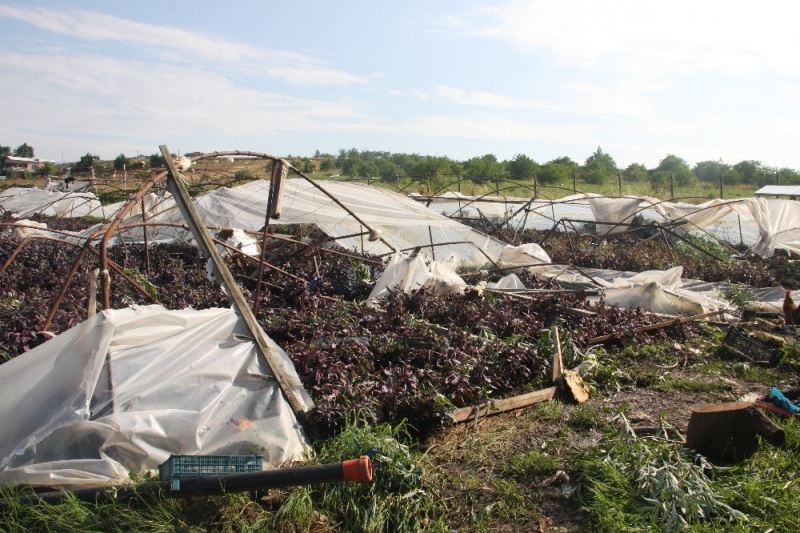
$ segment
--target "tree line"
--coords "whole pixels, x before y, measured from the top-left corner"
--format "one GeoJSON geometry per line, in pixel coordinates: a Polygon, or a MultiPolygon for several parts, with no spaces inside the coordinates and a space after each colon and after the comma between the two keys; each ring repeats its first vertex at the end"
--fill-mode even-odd
{"type": "MultiPolygon", "coordinates": [[[[569,187],[573,181],[601,185],[615,182],[620,178],[625,182],[649,182],[654,189],[666,189],[673,181],[676,186],[685,187],[699,183],[718,183],[722,177],[725,184],[745,184],[755,186],[770,184],[800,184],[800,172],[794,169],[773,167],[754,160],[744,160],[732,165],[719,160],[700,161],[691,167],[684,159],[669,153],[653,169],[636,162],[620,169],[610,154],[599,147],[581,164],[568,157],[562,157],[541,163],[524,154],[518,154],[507,160],[500,160],[493,154],[486,154],[461,161],[444,156],[436,156],[351,149],[339,151],[338,155],[315,153],[313,158],[288,156],[292,164],[308,173],[317,170],[332,174],[336,172],[346,176],[394,181],[408,177],[420,179],[461,178],[480,183],[499,179],[534,180],[544,185],[560,185],[569,187]]],[[[112,162],[114,170],[164,167],[164,157],[158,152],[148,156],[130,158],[120,153],[112,162]]],[[[34,157],[34,148],[26,142],[14,149],[0,145],[0,156],[34,157]]],[[[96,154],[87,153],[71,166],[74,172],[87,172],[97,165],[100,159],[96,154]]]]}
{"type": "Polygon", "coordinates": [[[612,156],[599,147],[581,164],[568,157],[561,157],[541,164],[525,154],[518,154],[508,160],[500,160],[491,153],[461,161],[442,156],[431,156],[380,151],[340,150],[338,156],[327,154],[315,154],[322,172],[339,169],[342,175],[391,181],[402,177],[431,178],[450,176],[481,182],[498,179],[529,180],[535,178],[541,184],[571,185],[573,180],[600,185],[617,182],[620,177],[626,182],[650,182],[654,189],[668,188],[673,179],[676,186],[690,186],[699,182],[718,183],[721,176],[726,184],[747,184],[757,186],[768,184],[800,184],[800,173],[794,169],[771,167],[759,161],[745,160],[732,165],[720,161],[702,161],[690,166],[683,158],[669,153],[653,169],[636,162],[624,168],[619,168],[612,156]]]}

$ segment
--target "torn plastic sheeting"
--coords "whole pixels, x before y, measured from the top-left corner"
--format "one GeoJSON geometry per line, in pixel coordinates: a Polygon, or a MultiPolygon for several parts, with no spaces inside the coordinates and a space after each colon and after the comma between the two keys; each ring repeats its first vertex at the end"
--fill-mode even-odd
{"type": "MultiPolygon", "coordinates": [[[[484,265],[498,256],[505,244],[435,212],[402,195],[382,189],[349,183],[325,182],[321,185],[400,251],[420,247],[424,255],[437,260],[456,258],[461,265],[484,265]],[[443,246],[437,246],[431,252],[430,242],[437,243],[459,243],[443,246]]],[[[256,231],[263,227],[269,188],[269,181],[258,180],[233,188],[223,188],[210,192],[195,199],[195,206],[206,225],[215,227],[256,231]]],[[[285,184],[281,217],[276,223],[285,224],[314,224],[334,238],[365,232],[366,228],[324,194],[302,179],[289,179],[285,184]]],[[[348,249],[379,255],[391,253],[391,249],[379,240],[372,241],[366,235],[337,240],[338,244],[348,249]]],[[[147,221],[154,223],[182,223],[182,218],[173,201],[169,200],[156,207],[147,221]]],[[[188,240],[188,233],[178,228],[153,225],[148,228],[148,234],[153,241],[188,240]]],[[[141,240],[141,228],[122,229],[129,238],[141,240]]],[[[134,216],[130,222],[139,222],[134,216]]]]}
{"type": "Polygon", "coordinates": [[[534,264],[545,263],[551,263],[551,259],[541,246],[535,243],[526,243],[518,246],[506,245],[502,250],[497,260],[502,267],[524,266],[526,267],[534,264]]]}
{"type": "MultiPolygon", "coordinates": [[[[173,454],[260,454],[268,465],[277,466],[288,460],[300,459],[307,449],[302,431],[276,383],[236,314],[228,309],[170,311],[156,305],[103,312],[0,367],[0,413],[5,425],[0,440],[0,483],[41,485],[70,488],[113,485],[128,481],[129,473],[154,468],[173,454]]],[[[284,351],[270,341],[299,397],[312,405],[284,351]]]]}
{"type": "Polygon", "coordinates": [[[512,273],[503,277],[496,282],[491,282],[486,284],[486,288],[504,290],[502,289],[513,290],[524,290],[526,287],[516,274],[512,273]]]}
{"type": "Polygon", "coordinates": [[[16,218],[27,218],[35,214],[67,218],[102,214],[102,207],[96,196],[90,192],[61,192],[47,191],[36,188],[26,188],[12,187],[0,192],[0,211],[11,212],[16,218]]]}
{"type": "MultiPolygon", "coordinates": [[[[653,270],[639,273],[597,269],[577,269],[564,265],[529,267],[530,272],[545,279],[551,279],[568,288],[599,288],[603,289],[605,303],[625,308],[640,308],[663,314],[682,316],[687,316],[720,310],[732,310],[732,306],[712,293],[695,291],[683,287],[684,281],[681,277],[683,270],[681,266],[663,271],[653,270]]],[[[590,297],[589,301],[598,302],[600,297],[590,297]]]]}
{"type": "Polygon", "coordinates": [[[421,288],[429,289],[433,294],[441,295],[465,291],[467,284],[452,268],[441,262],[434,262],[429,265],[423,256],[418,254],[413,257],[409,257],[404,254],[395,254],[390,261],[382,274],[376,282],[375,286],[368,297],[368,301],[378,300],[396,292],[410,293],[421,288]]]}

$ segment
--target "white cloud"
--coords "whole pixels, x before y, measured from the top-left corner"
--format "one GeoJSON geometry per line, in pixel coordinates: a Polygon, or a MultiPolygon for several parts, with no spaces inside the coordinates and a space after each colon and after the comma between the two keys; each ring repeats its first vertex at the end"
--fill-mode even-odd
{"type": "Polygon", "coordinates": [[[16,19],[49,31],[88,41],[115,41],[158,52],[159,59],[169,59],[182,62],[194,60],[222,68],[246,69],[250,73],[259,74],[300,85],[320,85],[347,86],[367,82],[365,78],[332,68],[309,56],[285,50],[257,47],[219,37],[179,28],[142,23],[93,11],[73,10],[60,11],[46,8],[20,8],[0,4],[0,17],[16,19]]]}
{"type": "Polygon", "coordinates": [[[800,36],[795,27],[800,17],[800,3],[789,0],[758,2],[739,0],[675,0],[668,2],[632,0],[514,0],[502,5],[483,8],[473,20],[470,32],[552,51],[561,62],[591,68],[614,68],[631,75],[656,77],[710,71],[738,74],[750,74],[767,69],[795,76],[800,75],[800,64],[796,53],[800,46],[800,36]]]}
{"type": "Polygon", "coordinates": [[[5,74],[0,88],[0,101],[15,102],[4,109],[4,121],[8,138],[28,139],[39,144],[38,148],[45,156],[54,157],[63,150],[71,158],[90,149],[108,157],[128,146],[127,150],[139,148],[149,149],[159,142],[176,138],[201,137],[217,140],[227,139],[262,138],[289,131],[337,128],[364,120],[355,103],[346,99],[324,100],[292,97],[237,85],[223,76],[198,69],[89,55],[34,55],[0,51],[0,68],[5,74]],[[77,152],[69,152],[78,144],[77,152]]]}
{"type": "Polygon", "coordinates": [[[457,117],[433,115],[422,115],[393,127],[393,131],[407,135],[447,138],[517,141],[540,141],[566,144],[580,142],[590,134],[592,128],[585,125],[535,124],[513,119],[503,119],[492,116],[457,117]]]}
{"type": "Polygon", "coordinates": [[[468,91],[450,86],[438,85],[433,88],[433,94],[449,101],[460,105],[480,107],[491,107],[511,109],[517,109],[522,108],[559,111],[565,109],[557,104],[543,101],[518,99],[508,96],[495,93],[480,91],[468,91]]]}

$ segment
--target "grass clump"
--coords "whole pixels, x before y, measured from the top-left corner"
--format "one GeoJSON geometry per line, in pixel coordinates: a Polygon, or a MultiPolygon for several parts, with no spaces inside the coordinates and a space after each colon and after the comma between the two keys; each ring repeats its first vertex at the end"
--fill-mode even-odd
{"type": "Polygon", "coordinates": [[[748,520],[746,516],[726,503],[720,491],[713,486],[706,474],[712,467],[700,457],[697,461],[679,444],[656,438],[638,438],[621,414],[622,428],[618,436],[608,438],[605,443],[608,447],[604,450],[594,452],[583,458],[580,465],[585,489],[584,503],[596,528],[603,531],[681,530],[710,521],[731,526],[748,520]]]}
{"type": "Polygon", "coordinates": [[[751,458],[733,467],[717,467],[707,463],[703,457],[687,450],[681,444],[658,438],[636,437],[623,416],[620,434],[607,436],[602,443],[602,449],[589,452],[579,460],[584,491],[582,501],[594,528],[600,531],[671,531],[680,530],[703,531],[800,531],[800,516],[797,512],[800,495],[800,426],[795,420],[777,419],[786,433],[786,444],[782,449],[764,444],[751,458]]]}
{"type": "Polygon", "coordinates": [[[532,450],[527,452],[514,455],[502,466],[501,472],[505,475],[523,480],[528,480],[543,477],[553,473],[559,468],[560,464],[558,458],[537,450],[532,450]]]}

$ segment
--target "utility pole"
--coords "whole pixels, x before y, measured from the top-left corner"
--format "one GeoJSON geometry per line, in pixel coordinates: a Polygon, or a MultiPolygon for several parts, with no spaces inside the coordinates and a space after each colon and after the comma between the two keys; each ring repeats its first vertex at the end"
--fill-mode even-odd
{"type": "Polygon", "coordinates": [[[719,194],[720,199],[724,199],[724,172],[720,172],[719,181],[719,190],[720,196],[719,194]]]}
{"type": "Polygon", "coordinates": [[[623,180],[621,171],[618,171],[618,196],[622,198],[622,189],[623,191],[622,180],[623,180]]]}
{"type": "Polygon", "coordinates": [[[538,196],[538,182],[536,174],[533,174],[533,180],[534,194],[534,198],[535,200],[538,196]]]}
{"type": "Polygon", "coordinates": [[[577,193],[576,180],[576,174],[573,170],[572,174],[573,188],[573,193],[575,194],[577,193]]]}

